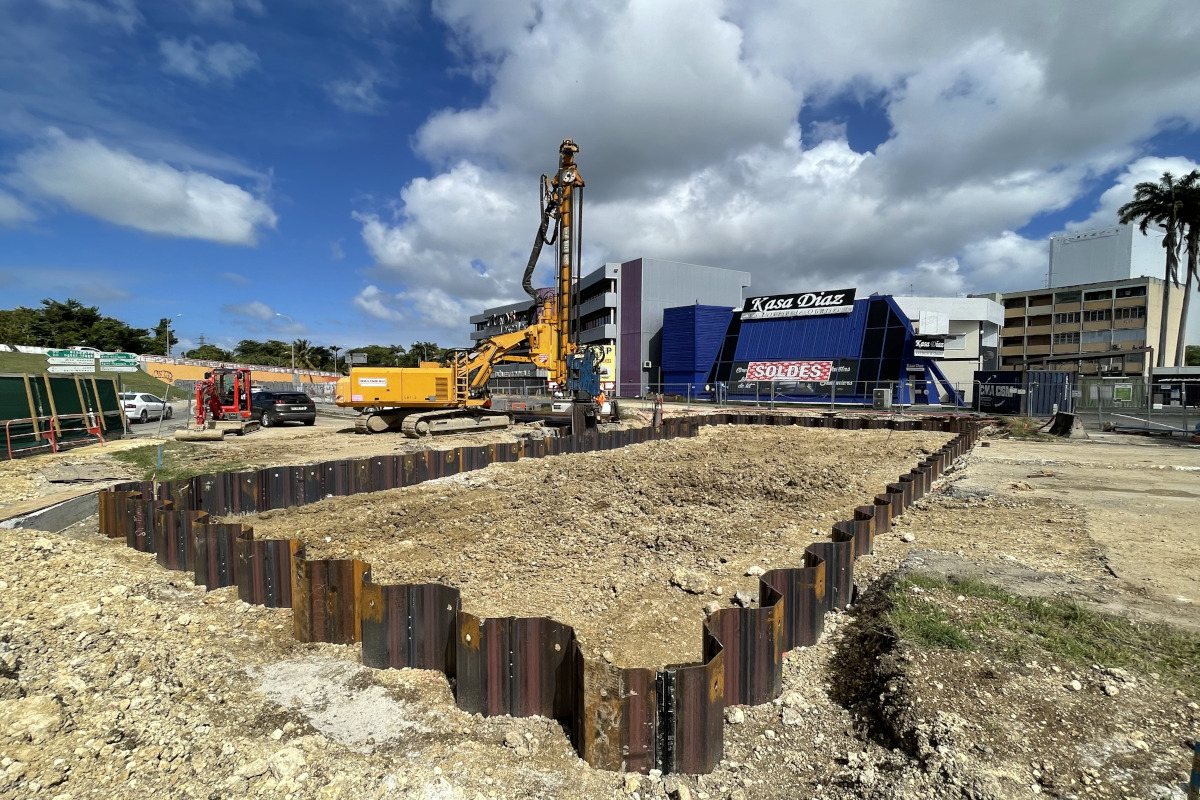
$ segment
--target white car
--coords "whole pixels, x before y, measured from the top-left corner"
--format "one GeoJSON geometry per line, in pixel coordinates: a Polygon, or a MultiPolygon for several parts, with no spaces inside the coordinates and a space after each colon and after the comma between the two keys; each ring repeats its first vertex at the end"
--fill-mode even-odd
{"type": "Polygon", "coordinates": [[[174,413],[171,406],[164,400],[152,394],[133,392],[126,392],[119,395],[126,417],[130,423],[137,422],[144,423],[151,419],[157,420],[161,418],[170,419],[174,413]]]}

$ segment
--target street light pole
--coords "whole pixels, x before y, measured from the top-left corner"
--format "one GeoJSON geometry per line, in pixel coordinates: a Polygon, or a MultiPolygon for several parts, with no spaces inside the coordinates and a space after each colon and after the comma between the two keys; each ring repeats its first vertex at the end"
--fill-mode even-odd
{"type": "MultiPolygon", "coordinates": [[[[294,338],[291,343],[291,366],[293,373],[295,370],[294,338]]],[[[295,325],[294,321],[290,316],[276,312],[275,316],[285,317],[291,325],[295,325]]]]}

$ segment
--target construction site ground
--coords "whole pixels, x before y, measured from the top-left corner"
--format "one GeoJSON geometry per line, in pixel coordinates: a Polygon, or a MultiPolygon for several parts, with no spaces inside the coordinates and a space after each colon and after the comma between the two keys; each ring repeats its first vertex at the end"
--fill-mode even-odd
{"type": "MultiPolygon", "coordinates": [[[[1020,797],[1183,798],[1192,741],[1200,732],[1200,695],[1194,667],[1200,655],[1200,526],[1195,522],[1200,483],[1200,448],[1105,435],[1077,443],[994,438],[977,448],[854,566],[860,602],[828,617],[820,643],[788,654],[778,702],[727,711],[724,760],[712,775],[645,777],[593,770],[577,757],[560,725],[545,719],[480,718],[457,710],[448,681],[439,672],[364,670],[356,647],[296,644],[290,611],[245,606],[232,588],[208,593],[117,541],[100,538],[94,516],[60,534],[0,529],[0,798],[282,797],[301,798],[567,798],[1020,797]],[[1097,637],[1137,634],[1143,650],[1064,647],[1035,627],[1009,632],[1029,611],[1021,597],[1073,603],[1097,637]],[[909,633],[929,630],[953,633],[944,642],[909,633]]],[[[648,666],[697,658],[703,606],[756,588],[746,569],[796,564],[803,548],[947,438],[943,434],[739,427],[705,429],[699,437],[511,464],[391,492],[328,501],[249,519],[259,535],[301,537],[313,556],[351,555],[371,562],[378,581],[438,580],[462,587],[465,610],[484,615],[547,615],[576,626],[586,649],[624,665],[648,666]]],[[[183,451],[192,466],[286,464],[391,453],[431,443],[348,433],[347,424],[320,419],[317,428],[284,428],[183,451]]],[[[24,502],[55,490],[54,469],[132,477],[136,466],[110,459],[119,444],[17,461],[0,468],[0,504],[24,502]]],[[[463,445],[508,439],[508,433],[454,438],[463,445]]]]}

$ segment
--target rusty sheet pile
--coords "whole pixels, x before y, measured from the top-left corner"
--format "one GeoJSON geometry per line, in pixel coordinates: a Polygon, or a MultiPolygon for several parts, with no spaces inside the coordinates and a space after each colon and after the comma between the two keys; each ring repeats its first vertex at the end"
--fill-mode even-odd
{"type": "Polygon", "coordinates": [[[818,641],[826,612],[852,602],[854,559],[872,553],[874,537],[890,531],[891,521],[930,490],[933,480],[975,444],[976,425],[967,418],[890,419],[879,417],[794,417],[772,414],[715,414],[666,420],[660,429],[646,428],[309,465],[207,475],[166,483],[128,483],[100,493],[100,531],[156,558],[165,568],[192,572],[196,583],[211,589],[235,585],[246,603],[293,609],[295,638],[301,642],[360,643],[366,667],[435,669],[452,678],[457,703],[464,711],[486,715],[543,716],[562,722],[580,756],[596,769],[707,774],[723,756],[723,709],[729,705],[766,703],[781,694],[783,653],[818,641]],[[655,668],[621,668],[584,655],[572,628],[548,618],[479,618],[463,611],[459,589],[439,584],[385,585],[373,583],[369,564],[353,559],[307,560],[302,540],[256,540],[250,525],[209,522],[212,517],[288,508],[330,497],[393,489],[485,467],[491,463],[612,449],[653,440],[695,436],[702,425],[735,424],[948,431],[959,435],[854,512],[854,519],[834,523],[830,540],[808,545],[800,566],[771,570],[760,576],[759,607],[720,609],[703,625],[703,662],[655,668]]]}

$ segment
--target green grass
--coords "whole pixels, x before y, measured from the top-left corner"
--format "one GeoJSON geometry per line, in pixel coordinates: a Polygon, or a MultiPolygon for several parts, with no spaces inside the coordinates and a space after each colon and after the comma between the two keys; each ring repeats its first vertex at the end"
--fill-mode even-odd
{"type": "Polygon", "coordinates": [[[1129,669],[1145,675],[1154,672],[1194,696],[1200,696],[1200,673],[1194,666],[1200,663],[1200,635],[1162,624],[1141,623],[1095,611],[1063,598],[1040,599],[1014,596],[995,586],[973,579],[942,579],[912,574],[898,583],[889,595],[892,605],[887,619],[898,636],[920,646],[964,650],[981,650],[1017,662],[1047,656],[1081,666],[1099,665],[1129,669]],[[941,608],[941,602],[957,594],[987,601],[953,617],[941,608]],[[914,586],[926,591],[922,594],[912,592],[914,586]]]}
{"type": "Polygon", "coordinates": [[[131,465],[140,472],[139,479],[167,481],[183,479],[197,475],[229,471],[242,471],[248,468],[246,462],[238,460],[220,461],[203,461],[198,458],[209,451],[201,446],[184,442],[170,441],[163,444],[162,469],[157,469],[158,445],[148,445],[112,453],[114,459],[131,465]]]}
{"type": "MultiPolygon", "coordinates": [[[[66,377],[76,374],[80,377],[94,377],[98,380],[120,377],[122,391],[148,392],[161,397],[168,385],[138,369],[138,372],[122,373],[102,372],[98,371],[91,373],[68,373],[66,377]]],[[[0,352],[0,374],[44,374],[47,368],[46,355],[6,352],[0,352]]],[[[171,389],[172,400],[183,396],[181,390],[171,389]]]]}

